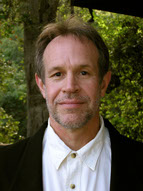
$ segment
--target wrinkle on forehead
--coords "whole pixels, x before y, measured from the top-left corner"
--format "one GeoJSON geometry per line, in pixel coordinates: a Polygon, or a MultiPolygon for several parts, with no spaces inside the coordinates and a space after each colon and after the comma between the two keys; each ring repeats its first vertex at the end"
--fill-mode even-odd
{"type": "Polygon", "coordinates": [[[45,65],[46,63],[46,67],[54,67],[60,65],[62,65],[67,64],[68,66],[69,67],[74,65],[74,67],[79,64],[89,64],[89,63],[95,66],[95,67],[97,71],[97,64],[99,55],[96,47],[93,42],[88,39],[85,37],[79,39],[79,38],[74,35],[69,35],[65,36],[59,36],[54,39],[49,43],[44,52],[43,59],[45,65]]]}
{"type": "Polygon", "coordinates": [[[74,40],[75,41],[80,41],[82,45],[88,47],[90,46],[94,52],[96,50],[98,52],[96,45],[90,40],[84,36],[78,37],[77,36],[72,34],[69,34],[67,35],[62,36],[62,35],[56,37],[49,43],[45,49],[44,54],[45,52],[48,47],[57,46],[59,45],[59,47],[64,40],[65,42],[68,41],[69,43],[74,40]]]}

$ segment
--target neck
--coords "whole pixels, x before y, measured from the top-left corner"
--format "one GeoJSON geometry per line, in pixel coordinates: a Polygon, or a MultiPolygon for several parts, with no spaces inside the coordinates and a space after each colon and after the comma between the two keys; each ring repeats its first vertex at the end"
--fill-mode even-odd
{"type": "Polygon", "coordinates": [[[63,127],[56,122],[55,121],[52,117],[50,117],[50,121],[51,125],[55,132],[66,145],[71,149],[75,151],[79,150],[81,148],[93,139],[94,139],[98,132],[100,128],[100,121],[99,114],[98,114],[93,118],[83,127],[79,129],[67,129],[63,127]]]}

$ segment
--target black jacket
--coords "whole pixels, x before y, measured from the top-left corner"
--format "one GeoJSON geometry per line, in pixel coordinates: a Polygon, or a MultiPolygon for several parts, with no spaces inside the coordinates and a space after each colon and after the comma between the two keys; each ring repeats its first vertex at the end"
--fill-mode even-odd
{"type": "MultiPolygon", "coordinates": [[[[33,136],[17,143],[12,145],[4,146],[0,146],[0,191],[43,191],[42,182],[42,143],[44,132],[47,126],[47,121],[37,133],[33,136]]],[[[106,119],[105,124],[109,131],[111,142],[112,159],[111,164],[111,180],[110,191],[143,191],[143,144],[130,140],[125,137],[120,135],[110,123],[106,119]]]]}

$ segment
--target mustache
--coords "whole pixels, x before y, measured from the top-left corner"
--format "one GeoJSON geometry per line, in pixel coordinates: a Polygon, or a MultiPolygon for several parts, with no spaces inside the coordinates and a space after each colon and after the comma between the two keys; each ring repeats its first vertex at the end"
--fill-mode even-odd
{"type": "Polygon", "coordinates": [[[68,95],[64,95],[64,96],[60,98],[56,98],[54,102],[55,102],[55,104],[63,102],[67,100],[75,100],[81,102],[89,102],[90,100],[91,99],[87,96],[82,96],[71,94],[66,94],[68,95]]]}

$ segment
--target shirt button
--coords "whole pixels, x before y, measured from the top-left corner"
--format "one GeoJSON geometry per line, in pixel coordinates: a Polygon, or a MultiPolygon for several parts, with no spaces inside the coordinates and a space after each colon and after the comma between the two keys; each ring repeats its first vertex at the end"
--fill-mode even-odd
{"type": "Polygon", "coordinates": [[[76,188],[75,187],[75,184],[71,184],[70,187],[72,189],[76,188]]]}
{"type": "Polygon", "coordinates": [[[71,156],[71,158],[76,158],[76,153],[72,153],[71,156]]]}

